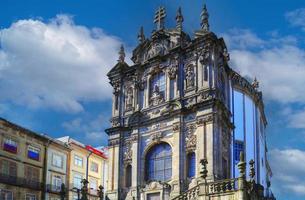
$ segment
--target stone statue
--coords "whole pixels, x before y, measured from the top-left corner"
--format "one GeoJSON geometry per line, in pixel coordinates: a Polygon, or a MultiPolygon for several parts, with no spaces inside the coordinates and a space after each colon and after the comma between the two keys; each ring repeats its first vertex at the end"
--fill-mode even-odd
{"type": "Polygon", "coordinates": [[[188,89],[194,87],[194,83],[195,79],[194,69],[192,65],[191,65],[187,67],[186,70],[186,88],[188,89]]]}

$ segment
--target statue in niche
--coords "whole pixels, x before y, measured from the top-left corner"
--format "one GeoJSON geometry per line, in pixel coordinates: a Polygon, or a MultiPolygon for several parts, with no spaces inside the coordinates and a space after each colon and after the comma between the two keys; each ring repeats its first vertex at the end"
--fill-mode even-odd
{"type": "Polygon", "coordinates": [[[126,107],[126,110],[131,110],[132,109],[133,101],[133,92],[132,88],[129,88],[127,91],[126,107]]]}
{"type": "Polygon", "coordinates": [[[161,103],[163,100],[162,94],[160,93],[158,85],[154,85],[154,87],[151,98],[150,101],[151,99],[151,103],[154,107],[155,106],[161,103]]]}
{"type": "Polygon", "coordinates": [[[194,87],[195,79],[194,69],[193,65],[189,65],[186,69],[186,88],[188,89],[194,87]]]}

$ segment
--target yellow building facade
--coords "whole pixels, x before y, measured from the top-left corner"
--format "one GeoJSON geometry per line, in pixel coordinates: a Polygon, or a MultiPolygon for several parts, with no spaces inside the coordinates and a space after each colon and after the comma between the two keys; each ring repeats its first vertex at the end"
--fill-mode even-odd
{"type": "Polygon", "coordinates": [[[36,200],[42,198],[44,177],[43,175],[44,169],[45,154],[46,148],[45,149],[46,138],[3,119],[0,119],[0,140],[1,144],[0,153],[0,199],[5,200],[36,200]]]}
{"type": "Polygon", "coordinates": [[[98,194],[99,186],[105,186],[107,182],[107,158],[103,152],[96,149],[90,146],[81,143],[69,137],[65,137],[57,139],[68,144],[71,149],[71,152],[69,158],[69,190],[69,200],[78,200],[80,194],[80,190],[82,186],[81,181],[84,179],[88,180],[88,199],[93,200],[98,200],[98,194]]]}

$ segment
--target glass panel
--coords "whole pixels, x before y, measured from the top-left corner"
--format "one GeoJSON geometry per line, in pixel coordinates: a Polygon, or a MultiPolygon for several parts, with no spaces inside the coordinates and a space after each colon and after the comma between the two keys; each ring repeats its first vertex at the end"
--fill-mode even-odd
{"type": "Polygon", "coordinates": [[[139,103],[139,107],[141,110],[144,106],[144,90],[140,90],[138,96],[139,94],[139,101],[138,99],[139,103]]]}
{"type": "Polygon", "coordinates": [[[13,200],[13,192],[11,191],[1,189],[0,192],[0,199],[3,200],[13,200]]]}
{"type": "MultiPolygon", "coordinates": [[[[234,102],[233,103],[234,108],[233,111],[233,118],[235,127],[234,132],[234,141],[238,142],[239,144],[244,143],[244,130],[245,132],[244,123],[244,96],[241,92],[234,90],[233,93],[234,102]]],[[[239,157],[240,151],[244,151],[244,145],[240,146],[236,146],[236,147],[240,149],[235,149],[235,144],[234,145],[234,150],[233,148],[234,155],[233,153],[234,160],[233,164],[235,165],[234,168],[234,177],[238,177],[239,176],[239,172],[237,166],[238,161],[239,163],[239,157]]]]}
{"type": "Polygon", "coordinates": [[[82,175],[78,174],[74,174],[73,181],[74,188],[75,187],[79,189],[81,188],[82,175]]]}
{"type": "Polygon", "coordinates": [[[196,164],[195,157],[195,153],[193,152],[191,153],[189,153],[188,156],[188,177],[194,177],[195,175],[195,162],[196,164]]]}
{"type": "MultiPolygon", "coordinates": [[[[255,130],[254,123],[254,108],[253,101],[247,96],[245,96],[245,117],[246,141],[246,161],[248,164],[250,160],[255,158],[254,155],[254,146],[255,142],[254,135],[255,130]]],[[[247,170],[246,173],[248,178],[249,176],[249,166],[247,166],[247,170]]]]}
{"type": "Polygon", "coordinates": [[[150,193],[152,194],[147,194],[147,200],[160,200],[160,193],[150,193]]]}
{"type": "Polygon", "coordinates": [[[174,99],[175,95],[175,89],[174,85],[176,84],[174,84],[175,82],[176,81],[171,79],[170,82],[170,100],[174,99]]]}
{"type": "Polygon", "coordinates": [[[63,157],[57,154],[53,154],[52,157],[52,165],[56,167],[62,168],[63,166],[63,157]]]}
{"type": "Polygon", "coordinates": [[[79,156],[75,155],[74,158],[74,164],[77,166],[82,167],[83,165],[83,158],[79,156]]]}
{"type": "Polygon", "coordinates": [[[155,75],[154,76],[151,81],[150,90],[150,95],[152,94],[155,88],[155,86],[157,86],[159,90],[159,92],[163,95],[161,96],[165,97],[165,90],[166,86],[165,77],[164,73],[159,73],[155,75]]]}
{"type": "Polygon", "coordinates": [[[155,146],[151,149],[147,155],[146,160],[146,168],[147,166],[146,172],[147,176],[147,180],[164,181],[171,179],[172,161],[171,155],[172,156],[171,148],[168,144],[164,143],[162,143],[155,146]]]}

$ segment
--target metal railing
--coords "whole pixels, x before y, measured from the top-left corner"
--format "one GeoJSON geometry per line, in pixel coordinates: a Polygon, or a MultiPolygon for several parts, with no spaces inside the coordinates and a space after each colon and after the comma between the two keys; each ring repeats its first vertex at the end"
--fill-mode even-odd
{"type": "Polygon", "coordinates": [[[43,183],[38,181],[32,180],[27,179],[29,178],[24,178],[20,177],[12,176],[6,174],[0,173],[0,182],[3,183],[16,186],[20,186],[36,190],[42,190],[43,188],[43,183]]]}

